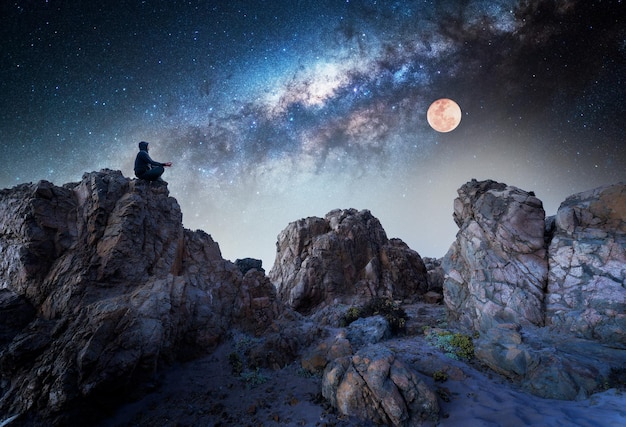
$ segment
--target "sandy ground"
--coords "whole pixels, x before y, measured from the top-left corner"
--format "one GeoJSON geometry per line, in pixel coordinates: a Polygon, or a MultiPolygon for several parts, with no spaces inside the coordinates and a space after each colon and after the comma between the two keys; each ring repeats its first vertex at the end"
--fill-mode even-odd
{"type": "MultiPolygon", "coordinates": [[[[306,374],[296,362],[280,370],[244,371],[244,377],[233,374],[228,356],[236,349],[232,340],[220,346],[212,355],[188,363],[175,366],[164,372],[158,389],[138,401],[124,405],[110,418],[103,421],[100,427],[126,426],[344,426],[367,426],[371,424],[340,415],[326,403],[321,394],[321,377],[306,374]]],[[[475,364],[450,359],[419,335],[393,339],[385,342],[397,355],[416,369],[439,396],[441,415],[439,422],[424,425],[445,427],[534,426],[569,426],[610,427],[626,426],[626,392],[610,390],[579,401],[563,401],[542,399],[520,391],[515,385],[475,364]],[[449,373],[446,382],[435,382],[428,370],[443,368],[449,373]]]]}
{"type": "Polygon", "coordinates": [[[211,356],[171,368],[164,376],[158,390],[139,401],[124,406],[110,419],[105,421],[100,427],[127,426],[285,426],[355,426],[364,424],[337,415],[325,402],[321,395],[321,378],[307,375],[294,363],[278,371],[264,370],[249,372],[253,377],[247,380],[232,373],[228,357],[234,348],[229,344],[223,344],[211,356]]]}

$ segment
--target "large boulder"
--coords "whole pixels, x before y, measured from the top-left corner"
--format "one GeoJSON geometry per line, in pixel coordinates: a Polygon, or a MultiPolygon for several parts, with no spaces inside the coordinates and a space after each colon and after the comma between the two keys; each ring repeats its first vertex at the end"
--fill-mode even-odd
{"type": "Polygon", "coordinates": [[[545,219],[541,202],[531,193],[493,181],[478,182],[474,180],[460,188],[454,206],[454,218],[461,230],[442,264],[445,272],[444,295],[449,317],[462,326],[480,333],[474,343],[476,358],[496,372],[516,381],[527,391],[546,398],[575,399],[618,384],[613,379],[621,375],[626,365],[626,289],[626,187],[622,185],[607,186],[569,197],[560,207],[555,217],[545,219]]]}
{"type": "Polygon", "coordinates": [[[524,390],[544,398],[567,400],[574,400],[611,387],[622,387],[624,383],[619,380],[619,375],[623,375],[626,364],[626,351],[606,346],[596,341],[586,340],[546,328],[520,327],[520,325],[502,323],[487,331],[482,332],[479,338],[474,341],[476,358],[495,371],[517,382],[524,390]]]}
{"type": "Polygon", "coordinates": [[[454,201],[454,220],[460,229],[454,242],[441,263],[446,273],[443,290],[445,302],[451,318],[465,328],[476,330],[486,330],[501,322],[510,322],[534,325],[544,325],[543,297],[548,275],[547,253],[544,240],[545,214],[541,201],[532,194],[515,187],[493,181],[481,181],[471,180],[458,190],[459,197],[454,201]]]}
{"type": "Polygon", "coordinates": [[[377,424],[395,426],[420,426],[427,420],[436,421],[439,416],[439,407],[436,395],[408,366],[394,356],[392,352],[384,346],[376,344],[366,346],[354,355],[337,358],[325,367],[322,383],[322,394],[340,413],[377,424]]]}
{"type": "Polygon", "coordinates": [[[549,278],[546,302],[546,324],[574,333],[579,336],[626,349],[626,184],[617,184],[602,187],[570,196],[560,206],[556,215],[554,234],[549,247],[549,278]]]}
{"type": "Polygon", "coordinates": [[[381,315],[374,315],[357,319],[347,327],[346,336],[352,347],[359,348],[369,344],[374,344],[389,338],[392,336],[391,326],[385,317],[381,315]]]}
{"type": "Polygon", "coordinates": [[[414,300],[428,290],[428,275],[421,257],[399,239],[388,239],[379,221],[367,210],[332,210],[324,218],[310,217],[289,224],[278,236],[276,260],[268,276],[277,288],[280,299],[295,310],[305,314],[335,303],[354,304],[364,304],[377,296],[403,300],[414,300]]]}
{"type": "Polygon", "coordinates": [[[3,322],[5,343],[0,343],[0,414],[18,415],[22,425],[54,425],[85,424],[137,385],[152,379],[160,363],[205,353],[218,344],[230,328],[235,327],[258,333],[280,314],[275,289],[261,273],[252,270],[244,276],[234,264],[222,258],[218,244],[206,232],[185,230],[182,226],[182,215],[177,201],[169,195],[167,184],[126,179],[119,171],[104,170],[85,174],[80,182],[58,187],[48,182],[26,184],[0,192],[0,284],[4,303],[0,304],[0,319],[11,313],[20,313],[19,321],[3,322]]]}

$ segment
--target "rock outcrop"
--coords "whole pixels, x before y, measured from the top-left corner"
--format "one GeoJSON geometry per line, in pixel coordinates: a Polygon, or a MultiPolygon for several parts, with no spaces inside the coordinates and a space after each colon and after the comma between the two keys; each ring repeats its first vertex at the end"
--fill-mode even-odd
{"type": "Polygon", "coordinates": [[[330,211],[324,218],[310,217],[289,224],[278,236],[276,260],[268,276],[278,290],[279,298],[290,307],[304,314],[308,314],[325,306],[337,303],[350,304],[363,304],[375,297],[385,297],[400,300],[414,300],[428,291],[428,275],[421,257],[399,239],[388,239],[379,221],[367,210],[360,211],[350,209],[330,211]]]}
{"type": "Polygon", "coordinates": [[[546,303],[546,323],[559,329],[570,331],[581,337],[596,340],[626,349],[626,185],[619,184],[599,188],[570,196],[561,205],[555,217],[555,228],[549,248],[549,272],[546,303]]]}
{"type": "Polygon", "coordinates": [[[322,395],[343,414],[352,416],[381,425],[404,426],[420,426],[426,420],[437,420],[439,416],[439,407],[436,395],[405,363],[400,360],[386,347],[378,345],[369,345],[359,350],[355,355],[337,358],[325,368],[322,383],[322,395]]]}
{"type": "Polygon", "coordinates": [[[481,337],[475,343],[476,357],[495,371],[519,382],[526,390],[543,397],[562,399],[574,399],[613,385],[613,378],[622,374],[626,365],[626,287],[626,186],[622,184],[600,188],[572,196],[561,205],[555,218],[545,219],[541,202],[531,193],[493,181],[473,181],[460,188],[454,206],[454,219],[461,230],[442,264],[445,272],[444,295],[449,318],[459,326],[473,331],[481,337]]]}
{"type": "Polygon", "coordinates": [[[130,180],[117,171],[104,170],[83,175],[82,182],[58,187],[48,182],[21,185],[0,193],[0,320],[0,413],[17,417],[24,425],[50,425],[87,424],[90,416],[96,416],[135,386],[151,379],[160,363],[204,353],[218,344],[226,332],[234,326],[258,334],[279,315],[281,310],[274,287],[262,273],[252,270],[243,275],[234,264],[222,258],[219,247],[208,234],[200,231],[192,232],[182,227],[182,216],[178,203],[169,196],[166,184],[130,180]]]}
{"type": "Polygon", "coordinates": [[[450,316],[464,327],[474,330],[486,330],[501,322],[511,322],[541,326],[544,322],[543,301],[548,272],[547,253],[544,240],[545,214],[541,201],[531,193],[497,182],[472,180],[458,190],[459,197],[454,201],[454,220],[460,229],[454,242],[442,262],[446,275],[444,283],[444,300],[449,309],[450,316]]]}
{"type": "Polygon", "coordinates": [[[311,217],[291,223],[278,236],[276,261],[267,277],[259,260],[245,258],[233,263],[222,258],[218,244],[206,232],[184,230],[179,205],[169,194],[166,184],[127,179],[118,171],[106,170],[85,174],[81,181],[59,187],[44,181],[0,191],[0,422],[10,419],[13,426],[87,424],[142,385],[150,386],[160,365],[204,354],[238,334],[246,337],[245,359],[251,368],[280,369],[299,359],[304,370],[322,375],[322,395],[341,413],[370,422],[398,426],[416,425],[439,418],[438,398],[429,386],[441,371],[422,331],[440,323],[444,307],[438,304],[443,294],[450,326],[472,332],[474,355],[485,365],[539,396],[561,399],[578,399],[622,380],[626,374],[626,185],[619,184],[572,196],[563,203],[555,216],[546,219],[542,204],[533,193],[492,181],[470,181],[459,189],[454,205],[454,220],[461,229],[444,260],[423,259],[399,239],[388,239],[379,221],[367,210],[334,210],[322,218],[311,217]],[[389,343],[392,327],[380,311],[363,317],[359,307],[379,299],[411,309],[402,336],[389,343]],[[341,325],[347,313],[360,314],[349,326],[341,325]]]}

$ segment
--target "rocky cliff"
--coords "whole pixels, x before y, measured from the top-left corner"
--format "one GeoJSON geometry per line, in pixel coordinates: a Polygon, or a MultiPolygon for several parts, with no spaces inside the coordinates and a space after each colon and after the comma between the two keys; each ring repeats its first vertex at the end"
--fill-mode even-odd
{"type": "Polygon", "coordinates": [[[531,193],[497,182],[472,180],[458,190],[459,196],[454,203],[454,219],[460,229],[456,239],[442,262],[445,272],[444,297],[452,319],[473,330],[484,331],[502,323],[541,326],[547,325],[578,337],[592,339],[619,348],[626,348],[626,185],[620,184],[603,187],[571,196],[562,203],[555,217],[546,218],[541,202],[531,193]]]}
{"type": "Polygon", "coordinates": [[[80,182],[58,187],[44,181],[34,184],[24,184],[0,193],[0,414],[19,417],[27,425],[67,425],[70,419],[74,425],[85,423],[137,385],[148,383],[161,363],[205,352],[217,345],[230,328],[238,325],[251,332],[262,332],[280,312],[274,288],[262,272],[252,270],[243,275],[237,266],[222,258],[218,244],[202,231],[193,232],[182,228],[182,215],[177,201],[168,196],[167,185],[126,179],[119,171],[104,171],[85,174],[80,182]]]}
{"type": "Polygon", "coordinates": [[[570,196],[561,205],[554,219],[548,259],[549,273],[546,292],[546,323],[560,329],[570,331],[581,337],[596,340],[626,349],[626,185],[611,185],[570,196]]]}
{"type": "Polygon", "coordinates": [[[543,397],[572,399],[597,391],[625,373],[626,355],[626,185],[618,184],[571,196],[561,204],[555,218],[545,218],[542,203],[532,193],[497,182],[472,180],[460,188],[454,204],[454,219],[461,230],[442,263],[445,272],[444,297],[450,319],[459,326],[480,336],[476,343],[476,356],[497,372],[520,382],[525,389],[543,397]]]}
{"type": "Polygon", "coordinates": [[[454,201],[454,220],[460,229],[455,242],[444,259],[443,266],[446,276],[444,287],[444,296],[451,317],[466,327],[477,330],[488,329],[498,322],[513,322],[542,326],[544,322],[543,301],[548,272],[546,244],[544,240],[545,214],[540,200],[530,193],[492,181],[474,181],[466,184],[458,190],[459,197],[454,201]]]}
{"type": "MultiPolygon", "coordinates": [[[[459,189],[452,217],[460,229],[444,260],[424,259],[399,239],[389,239],[379,221],[368,210],[333,210],[323,218],[310,217],[290,223],[278,236],[276,260],[267,277],[257,260],[243,259],[232,263],[222,258],[218,245],[206,232],[183,229],[181,209],[164,184],[127,179],[118,171],[105,170],[85,174],[80,182],[59,187],[44,181],[0,191],[0,421],[18,425],[88,425],[126,398],[156,386],[156,372],[169,363],[209,354],[217,347],[232,350],[221,364],[206,363],[214,370],[281,369],[295,361],[319,382],[320,394],[340,415],[395,426],[419,425],[437,420],[451,394],[435,382],[447,376],[463,381],[463,366],[446,363],[454,340],[463,347],[463,360],[473,357],[536,396],[577,400],[602,389],[626,384],[626,185],[618,184],[571,196],[562,204],[555,217],[546,218],[542,203],[533,193],[493,181],[470,181],[459,189]],[[392,324],[399,328],[402,336],[392,336],[392,324]]],[[[214,404],[204,389],[200,394],[209,411],[187,416],[191,424],[208,424],[214,404]]]]}

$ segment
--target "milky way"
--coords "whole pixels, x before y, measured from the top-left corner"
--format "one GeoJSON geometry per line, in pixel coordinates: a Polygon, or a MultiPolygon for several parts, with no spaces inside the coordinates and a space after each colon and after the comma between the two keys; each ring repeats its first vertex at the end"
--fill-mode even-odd
{"type": "Polygon", "coordinates": [[[130,178],[138,141],[149,140],[153,159],[175,163],[163,176],[181,206],[185,228],[206,230],[219,243],[225,258],[261,257],[267,269],[273,264],[276,236],[290,222],[306,216],[321,216],[335,208],[369,209],[379,219],[390,237],[399,237],[423,256],[442,257],[455,236],[451,207],[457,188],[470,179],[493,179],[537,193],[550,216],[569,194],[626,180],[623,112],[626,70],[626,31],[618,18],[625,13],[623,1],[309,1],[154,1],[80,2],[34,1],[3,2],[0,21],[1,41],[0,188],[46,179],[58,185],[79,180],[83,173],[104,168],[119,169],[130,178]],[[437,133],[427,125],[426,110],[432,101],[444,97],[456,100],[463,112],[462,125],[448,134],[437,133]]]}

